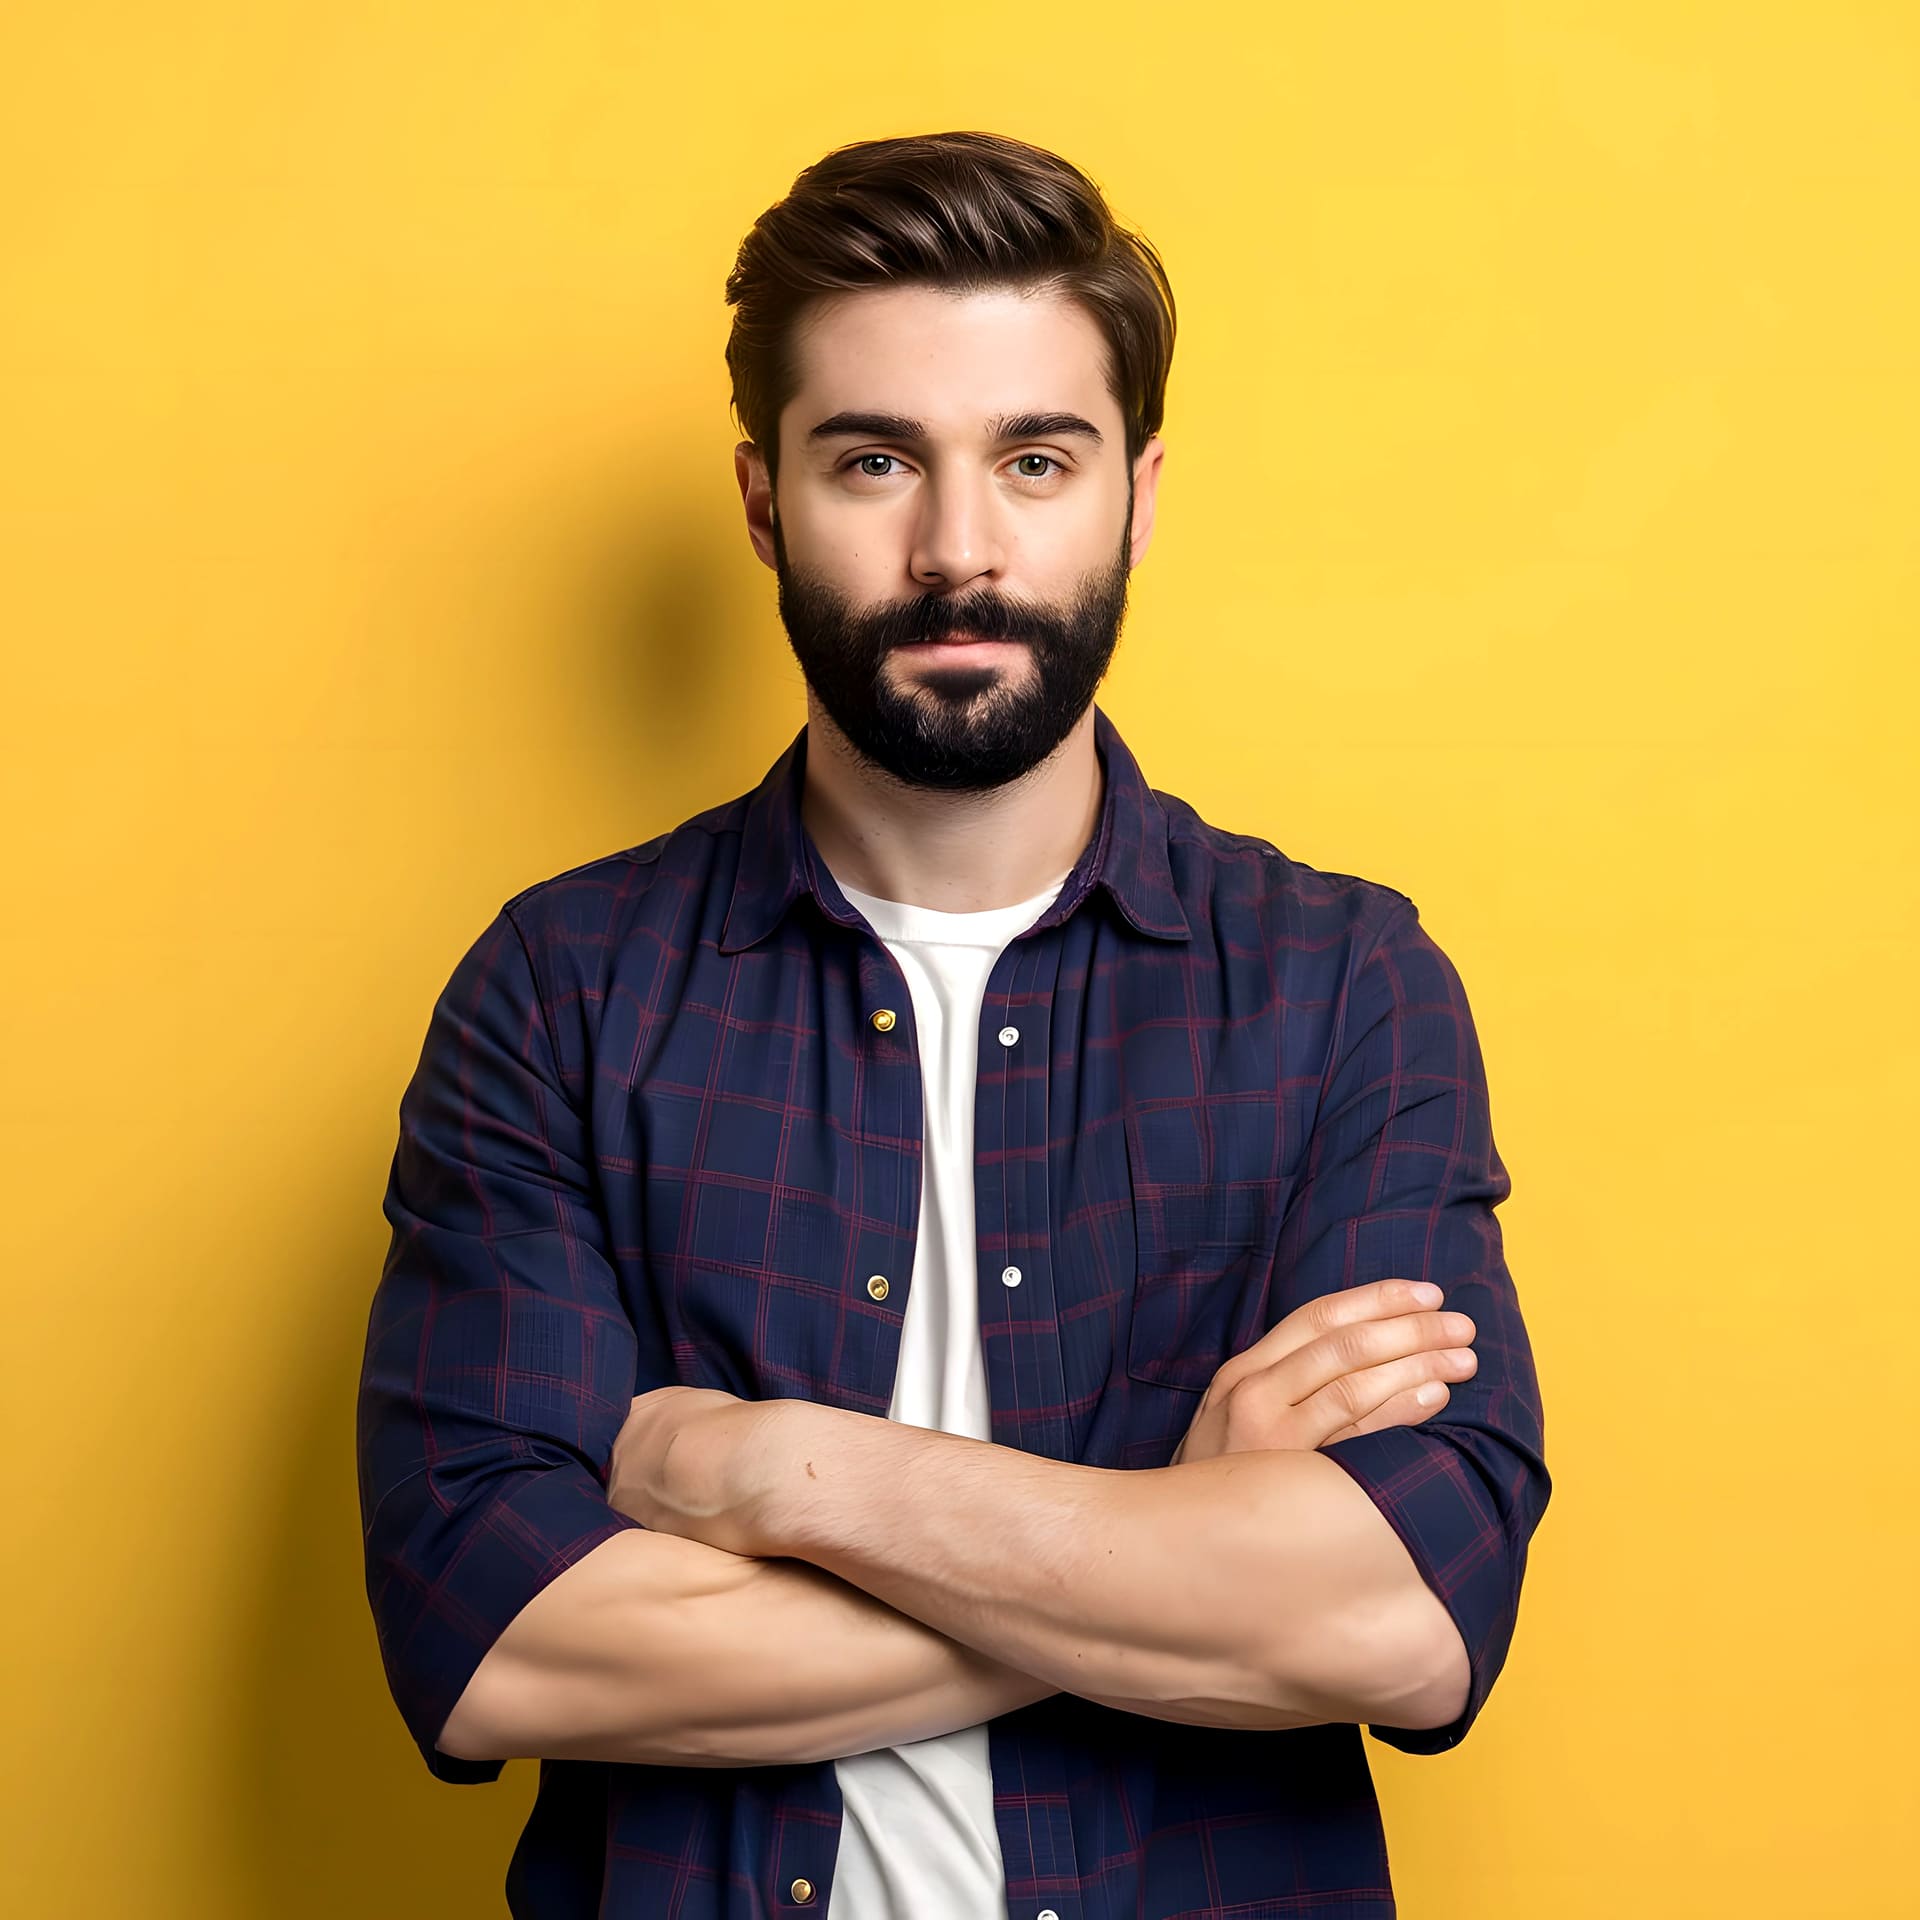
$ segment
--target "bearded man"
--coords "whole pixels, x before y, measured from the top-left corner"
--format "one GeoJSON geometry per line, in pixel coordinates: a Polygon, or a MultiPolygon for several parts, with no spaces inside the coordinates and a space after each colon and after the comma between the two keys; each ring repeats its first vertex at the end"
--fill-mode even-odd
{"type": "Polygon", "coordinates": [[[1528,1546],[1549,1498],[1538,1385],[1494,1209],[1508,1192],[1465,991],[1403,892],[1307,864],[1152,787],[1096,699],[1154,523],[1175,306],[1160,259],[1065,159],[1009,138],[964,132],[856,143],[810,166],[746,236],[728,286],[743,517],[806,682],[806,723],[756,788],[649,840],[517,892],[453,970],[403,1100],[360,1395],[359,1465],[369,1593],[392,1693],[429,1769],[446,1781],[493,1781],[511,1756],[540,1759],[540,1791],[506,1881],[520,1920],[829,1914],[836,1920],[1113,1920],[1394,1915],[1386,1847],[1360,1729],[1410,1754],[1455,1747],[1478,1716],[1511,1645],[1528,1546]]]}

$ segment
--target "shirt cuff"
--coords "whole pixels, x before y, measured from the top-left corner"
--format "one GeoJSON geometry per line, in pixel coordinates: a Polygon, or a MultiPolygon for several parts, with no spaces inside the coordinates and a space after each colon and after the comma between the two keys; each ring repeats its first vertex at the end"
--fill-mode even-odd
{"type": "Polygon", "coordinates": [[[1513,1564],[1500,1510],[1471,1448],[1498,1445],[1477,1430],[1459,1434],[1399,1425],[1331,1442],[1320,1449],[1353,1477],[1371,1497],[1401,1539],[1423,1579],[1442,1602],[1460,1634],[1470,1660],[1470,1687],[1464,1710],[1447,1725],[1424,1730],[1368,1724],[1374,1739],[1411,1754],[1433,1754],[1458,1746],[1474,1722],[1504,1661],[1512,1637],[1519,1569],[1513,1564]]]}
{"type": "MultiPolygon", "coordinates": [[[[603,1487],[581,1468],[554,1467],[514,1471],[480,1507],[465,1503],[450,1510],[430,1492],[424,1472],[391,1491],[375,1524],[397,1543],[378,1558],[385,1578],[371,1593],[390,1690],[431,1774],[453,1784],[484,1784],[498,1779],[505,1761],[463,1759],[438,1750],[434,1742],[482,1660],[521,1609],[557,1576],[607,1539],[642,1524],[607,1504],[603,1487]],[[407,1502],[412,1512],[392,1512],[396,1502],[407,1502]]],[[[435,1471],[454,1478],[458,1467],[450,1463],[435,1471]]]]}

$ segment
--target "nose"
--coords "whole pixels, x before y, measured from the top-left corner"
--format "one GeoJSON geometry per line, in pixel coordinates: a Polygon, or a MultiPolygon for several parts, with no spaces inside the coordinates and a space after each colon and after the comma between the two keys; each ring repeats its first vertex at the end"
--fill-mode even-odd
{"type": "Polygon", "coordinates": [[[982,575],[997,573],[1003,564],[1002,538],[987,477],[950,471],[933,477],[922,491],[909,566],[916,581],[924,587],[953,589],[965,586],[982,575]]]}

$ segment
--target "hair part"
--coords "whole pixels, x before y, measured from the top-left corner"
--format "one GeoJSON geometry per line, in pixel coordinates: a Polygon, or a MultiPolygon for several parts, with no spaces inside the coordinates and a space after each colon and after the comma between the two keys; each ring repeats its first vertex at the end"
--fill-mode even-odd
{"type": "Polygon", "coordinates": [[[736,420],[777,478],[779,417],[797,387],[795,342],[809,306],[825,296],[891,286],[932,285],[960,293],[997,288],[1057,292],[1079,303],[1099,325],[1107,344],[1105,381],[1123,413],[1129,466],[1161,426],[1176,327],[1174,296],[1162,261],[1149,241],[1117,224],[1096,183],[1058,155],[1016,139],[982,132],[958,131],[855,142],[834,150],[800,172],[787,196],[761,214],[743,240],[726,283],[726,303],[736,310],[726,349],[736,420]]]}

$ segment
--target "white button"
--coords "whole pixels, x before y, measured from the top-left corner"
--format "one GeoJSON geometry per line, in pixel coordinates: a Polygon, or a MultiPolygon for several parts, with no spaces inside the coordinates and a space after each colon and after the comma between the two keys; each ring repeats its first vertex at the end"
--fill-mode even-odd
{"type": "MultiPolygon", "coordinates": [[[[998,1037],[1001,1044],[1006,1047],[1012,1047],[1019,1039],[1019,1033],[1017,1028],[1010,1026],[1005,1026],[999,1032],[998,1037]]],[[[1042,1915],[1041,1920],[1046,1920],[1046,1916],[1042,1915]]]]}
{"type": "Polygon", "coordinates": [[[1036,1920],[1058,1920],[1058,1916],[1054,1909],[1044,1909],[1036,1916],[1036,1920]]]}
{"type": "Polygon", "coordinates": [[[1003,1269],[1001,1277],[1004,1284],[1009,1287],[1014,1287],[1020,1285],[1022,1277],[1021,1270],[1016,1266],[1011,1265],[1003,1269]]]}

